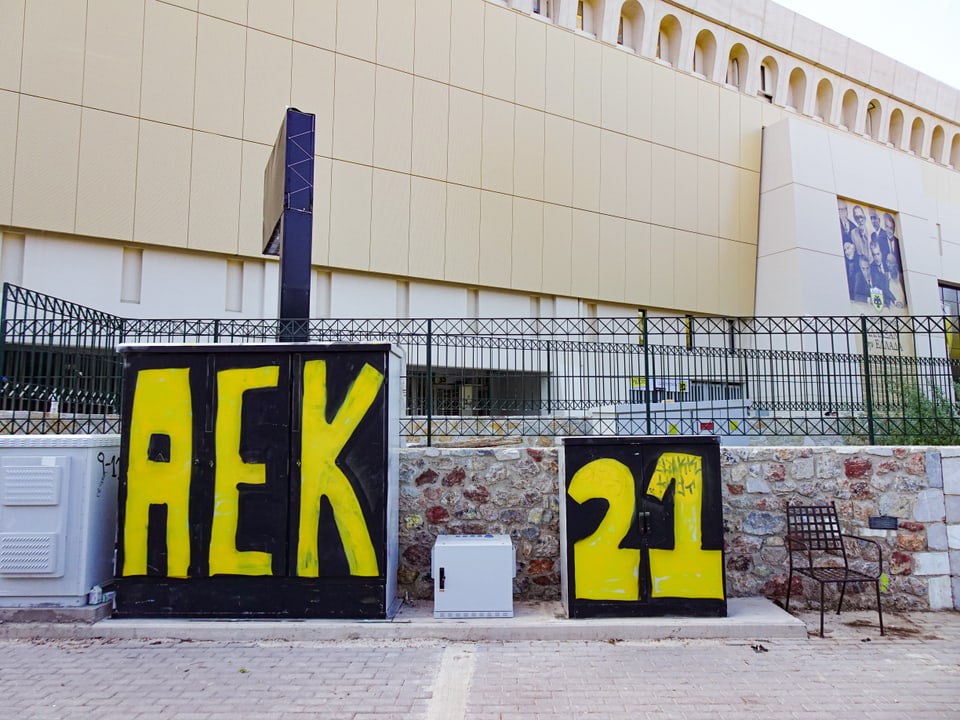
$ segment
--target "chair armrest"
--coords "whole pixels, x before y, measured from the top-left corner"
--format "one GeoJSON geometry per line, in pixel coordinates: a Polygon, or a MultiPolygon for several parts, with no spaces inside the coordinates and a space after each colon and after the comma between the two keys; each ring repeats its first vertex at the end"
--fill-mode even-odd
{"type": "Polygon", "coordinates": [[[870,538],[866,538],[850,534],[842,534],[841,537],[845,538],[849,538],[861,543],[868,543],[874,546],[877,554],[876,562],[878,563],[879,567],[878,574],[882,574],[883,570],[882,549],[880,545],[877,541],[870,538]]]}
{"type": "Polygon", "coordinates": [[[796,536],[790,535],[784,535],[784,542],[787,548],[788,552],[807,552],[809,549],[805,541],[796,536]]]}

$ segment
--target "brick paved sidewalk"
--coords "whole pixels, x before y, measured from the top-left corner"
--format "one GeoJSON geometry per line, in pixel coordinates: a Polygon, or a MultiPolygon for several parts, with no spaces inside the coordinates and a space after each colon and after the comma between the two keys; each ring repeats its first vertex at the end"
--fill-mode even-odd
{"type": "MultiPolygon", "coordinates": [[[[428,641],[268,642],[111,641],[103,640],[0,640],[0,718],[195,719],[206,718],[381,720],[392,718],[439,720],[506,720],[646,718],[911,718],[958,718],[960,710],[960,614],[951,612],[887,616],[889,637],[878,636],[875,613],[863,612],[827,617],[828,637],[803,640],[702,640],[480,643],[428,641]]],[[[815,632],[819,621],[817,613],[803,613],[803,618],[815,632]]]]}

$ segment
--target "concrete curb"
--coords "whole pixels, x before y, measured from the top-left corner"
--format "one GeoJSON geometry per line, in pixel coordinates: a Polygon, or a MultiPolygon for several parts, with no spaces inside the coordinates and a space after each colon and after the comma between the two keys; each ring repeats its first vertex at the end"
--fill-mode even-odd
{"type": "Polygon", "coordinates": [[[807,629],[803,621],[787,613],[769,600],[755,597],[729,599],[727,618],[654,617],[650,618],[567,619],[559,603],[516,603],[514,618],[433,619],[431,603],[423,603],[416,607],[402,607],[393,620],[207,620],[185,619],[105,619],[95,623],[0,622],[0,639],[164,639],[229,642],[272,641],[396,641],[439,640],[473,642],[637,640],[684,639],[807,639],[807,629]]]}

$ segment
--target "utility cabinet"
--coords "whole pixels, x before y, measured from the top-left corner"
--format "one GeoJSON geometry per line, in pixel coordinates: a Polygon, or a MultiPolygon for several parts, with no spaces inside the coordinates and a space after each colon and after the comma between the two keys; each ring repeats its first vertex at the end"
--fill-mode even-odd
{"type": "Polygon", "coordinates": [[[384,618],[396,609],[399,420],[401,356],[389,343],[278,343],[272,344],[131,345],[120,347],[124,360],[116,615],[121,616],[384,618]]]}
{"type": "Polygon", "coordinates": [[[433,546],[431,572],[434,582],[434,618],[513,617],[513,579],[516,575],[515,551],[509,535],[440,535],[433,546]]]}
{"type": "Polygon", "coordinates": [[[113,576],[117,487],[120,447],[120,435],[70,435],[0,436],[0,607],[75,607],[87,604],[88,593],[92,588],[109,584],[113,576]]]}
{"type": "Polygon", "coordinates": [[[563,603],[569,617],[619,617],[665,615],[726,616],[726,604],[723,547],[723,521],[718,439],[714,437],[630,437],[564,438],[561,459],[561,590],[563,603]]]}

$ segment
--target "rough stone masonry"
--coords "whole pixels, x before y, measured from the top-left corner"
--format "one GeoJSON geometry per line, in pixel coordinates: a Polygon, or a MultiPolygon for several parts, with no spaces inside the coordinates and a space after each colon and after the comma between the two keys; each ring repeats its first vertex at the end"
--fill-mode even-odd
{"type": "MultiPolygon", "coordinates": [[[[725,534],[726,585],[728,597],[763,595],[777,600],[786,593],[787,560],[783,542],[786,503],[836,502],[846,532],[880,541],[889,583],[883,606],[891,610],[960,608],[960,448],[902,447],[721,447],[725,534]],[[890,515],[899,518],[898,530],[873,530],[868,527],[869,516],[890,515]]],[[[455,533],[510,534],[516,549],[518,572],[514,587],[516,600],[556,599],[560,596],[559,447],[511,447],[468,449],[411,448],[400,450],[400,594],[411,599],[432,598],[431,551],[436,535],[455,533]]],[[[818,585],[794,579],[794,592],[799,604],[818,603],[818,585]]],[[[849,607],[873,608],[873,593],[848,592],[849,607]]]]}

